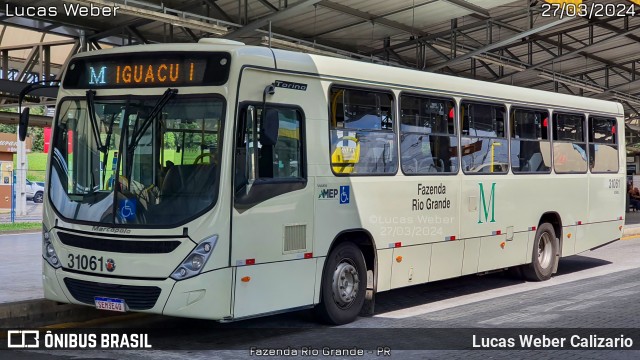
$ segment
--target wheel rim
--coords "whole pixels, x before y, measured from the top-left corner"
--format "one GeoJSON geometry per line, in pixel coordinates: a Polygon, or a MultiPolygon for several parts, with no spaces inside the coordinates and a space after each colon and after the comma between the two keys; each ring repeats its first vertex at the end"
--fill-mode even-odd
{"type": "Polygon", "coordinates": [[[356,299],[359,289],[360,280],[356,267],[348,260],[343,260],[336,268],[333,274],[333,297],[336,304],[343,309],[351,306],[356,299]]]}
{"type": "Polygon", "coordinates": [[[542,268],[547,269],[550,265],[553,257],[552,248],[552,242],[550,234],[548,232],[544,232],[540,237],[538,243],[538,262],[542,268]]]}
{"type": "Polygon", "coordinates": [[[39,193],[35,195],[34,202],[37,202],[38,203],[42,201],[42,194],[39,194],[39,193]]]}

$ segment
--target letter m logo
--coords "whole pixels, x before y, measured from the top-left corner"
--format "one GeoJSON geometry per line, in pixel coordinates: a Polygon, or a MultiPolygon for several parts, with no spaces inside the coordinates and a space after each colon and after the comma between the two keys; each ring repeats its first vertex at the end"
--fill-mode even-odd
{"type": "Polygon", "coordinates": [[[90,67],[90,79],[89,84],[95,85],[96,84],[105,84],[105,75],[106,67],[104,66],[100,68],[100,71],[97,75],[95,69],[92,67],[90,67]]]}
{"type": "Polygon", "coordinates": [[[484,218],[484,222],[495,222],[495,187],[496,183],[495,182],[491,184],[490,194],[487,202],[487,198],[485,195],[484,187],[482,183],[478,183],[479,185],[479,190],[480,194],[479,199],[478,224],[483,223],[483,216],[484,218]],[[491,220],[489,220],[489,212],[490,210],[491,220]]]}

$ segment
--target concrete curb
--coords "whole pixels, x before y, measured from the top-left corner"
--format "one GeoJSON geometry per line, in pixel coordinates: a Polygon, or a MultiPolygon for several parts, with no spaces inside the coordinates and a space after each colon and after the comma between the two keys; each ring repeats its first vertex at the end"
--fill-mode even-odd
{"type": "Polygon", "coordinates": [[[24,229],[22,230],[4,230],[0,231],[0,235],[7,235],[26,234],[40,234],[43,232],[39,229],[24,229]]]}
{"type": "Polygon", "coordinates": [[[53,301],[42,299],[36,299],[34,300],[27,300],[9,303],[0,304],[0,328],[31,328],[60,323],[77,322],[82,322],[99,318],[104,318],[117,316],[121,316],[122,314],[100,311],[88,306],[83,306],[67,304],[60,304],[53,301]]]}
{"type": "Polygon", "coordinates": [[[635,225],[624,226],[623,231],[623,236],[629,236],[640,235],[640,225],[634,224],[635,225]]]}

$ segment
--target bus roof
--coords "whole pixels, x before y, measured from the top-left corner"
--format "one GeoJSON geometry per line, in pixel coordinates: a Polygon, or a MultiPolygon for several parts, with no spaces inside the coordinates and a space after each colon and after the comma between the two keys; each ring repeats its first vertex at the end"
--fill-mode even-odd
{"type": "Polygon", "coordinates": [[[581,111],[613,114],[623,116],[623,108],[620,103],[521,87],[435,73],[370,63],[349,60],[319,55],[306,54],[274,49],[278,68],[302,72],[316,73],[347,80],[365,81],[382,86],[391,86],[409,91],[428,91],[437,94],[467,98],[512,102],[533,106],[554,106],[565,109],[573,109],[581,111]]]}
{"type": "Polygon", "coordinates": [[[620,103],[591,98],[555,93],[546,91],[434,73],[346,59],[288,51],[257,46],[250,46],[237,42],[229,42],[222,39],[205,39],[196,45],[192,44],[156,44],[114,48],[78,54],[77,57],[136,52],[189,51],[199,50],[204,51],[229,51],[234,58],[240,59],[242,63],[264,65],[266,58],[273,58],[278,70],[293,71],[305,75],[326,77],[338,81],[350,82],[355,81],[383,87],[392,87],[411,92],[431,92],[438,94],[491,101],[502,101],[518,103],[531,106],[551,106],[579,111],[594,112],[623,115],[623,108],[620,103]]]}

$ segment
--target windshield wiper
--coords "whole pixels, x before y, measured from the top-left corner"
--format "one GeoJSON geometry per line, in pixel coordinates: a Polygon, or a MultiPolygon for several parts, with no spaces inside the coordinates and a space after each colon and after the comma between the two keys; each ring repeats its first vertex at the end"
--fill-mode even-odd
{"type": "MultiPolygon", "coordinates": [[[[93,90],[88,90],[86,93],[87,108],[92,126],[92,130],[98,151],[104,154],[104,162],[105,162],[108,155],[108,144],[112,129],[112,126],[111,126],[107,135],[107,142],[103,145],[100,135],[100,128],[97,119],[95,115],[95,104],[94,99],[96,92],[93,90]]],[[[93,194],[96,188],[99,188],[99,186],[95,186],[95,180],[92,173],[91,179],[92,185],[89,194],[93,194]]],[[[103,168],[102,170],[103,174],[102,178],[104,183],[104,176],[106,173],[106,164],[107,163],[103,163],[103,168]]]]}
{"type": "Polygon", "coordinates": [[[93,90],[88,90],[86,93],[87,109],[89,114],[89,118],[92,124],[92,131],[99,151],[103,153],[107,151],[106,146],[102,144],[100,137],[100,132],[98,122],[95,115],[95,108],[94,99],[96,92],[93,90]]]}
{"type": "Polygon", "coordinates": [[[168,88],[154,106],[147,117],[142,124],[140,128],[135,128],[133,133],[131,137],[131,142],[128,147],[128,153],[131,154],[135,149],[154,119],[160,112],[164,107],[168,101],[169,101],[178,93],[178,89],[168,88]]]}
{"type": "MultiPolygon", "coordinates": [[[[115,114],[111,115],[111,120],[109,124],[109,129],[107,133],[107,136],[105,144],[105,148],[109,146],[111,139],[112,134],[115,121],[115,114]]],[[[106,182],[105,181],[106,173],[107,162],[109,153],[106,148],[103,154],[103,158],[102,167],[103,165],[102,174],[102,183],[106,182]]]]}

